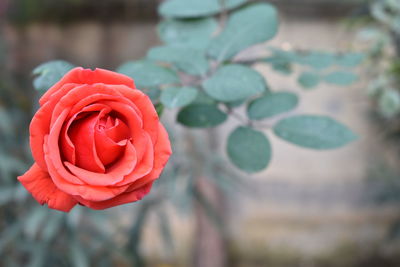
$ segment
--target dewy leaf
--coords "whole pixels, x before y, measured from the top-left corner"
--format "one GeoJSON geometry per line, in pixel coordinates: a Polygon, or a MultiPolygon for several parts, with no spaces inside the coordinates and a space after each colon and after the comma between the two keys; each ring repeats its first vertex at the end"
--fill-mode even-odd
{"type": "Polygon", "coordinates": [[[235,64],[222,66],[214,75],[203,83],[203,87],[208,95],[219,101],[228,102],[244,99],[263,92],[266,90],[266,84],[263,76],[256,71],[246,66],[235,64]]]}
{"type": "Polygon", "coordinates": [[[218,125],[222,123],[227,119],[227,115],[218,109],[217,105],[205,104],[192,104],[181,109],[179,113],[177,118],[178,122],[188,127],[200,128],[213,127],[218,125]]]}
{"type": "Polygon", "coordinates": [[[357,137],[349,128],[329,117],[312,115],[299,115],[291,117],[285,118],[279,121],[274,127],[274,133],[281,138],[287,141],[300,146],[320,150],[337,148],[345,145],[355,140],[357,137]]]}
{"type": "Polygon", "coordinates": [[[184,20],[170,19],[166,20],[160,23],[158,27],[158,32],[161,40],[165,43],[169,45],[180,46],[187,46],[203,50],[207,47],[210,41],[212,34],[216,31],[218,24],[214,18],[203,18],[201,19],[184,20]]]}
{"type": "Polygon", "coordinates": [[[166,107],[171,108],[182,107],[187,105],[194,101],[197,95],[197,88],[187,87],[178,88],[174,87],[163,89],[161,95],[160,100],[166,107]]]}
{"type": "MultiPolygon", "coordinates": [[[[220,0],[168,0],[170,1],[165,1],[160,5],[158,10],[159,14],[165,17],[182,18],[192,18],[208,16],[217,14],[223,9],[220,0]]],[[[228,10],[235,8],[245,3],[248,0],[224,0],[225,7],[224,8],[228,10]]]]}
{"type": "Polygon", "coordinates": [[[320,80],[319,74],[318,73],[310,72],[304,72],[302,73],[301,73],[298,79],[298,83],[304,88],[306,89],[310,89],[315,87],[319,84],[320,80]]]}
{"type": "Polygon", "coordinates": [[[349,85],[353,83],[358,79],[357,75],[354,74],[350,72],[342,71],[335,71],[324,76],[325,83],[326,82],[332,84],[343,86],[349,85]]]}
{"type": "Polygon", "coordinates": [[[212,40],[208,49],[209,55],[217,60],[222,61],[229,59],[244,49],[256,44],[267,41],[273,38],[277,32],[278,24],[277,11],[272,5],[265,3],[257,3],[245,7],[233,13],[230,17],[224,30],[212,40]]]}
{"type": "Polygon", "coordinates": [[[135,83],[139,88],[154,87],[164,84],[173,84],[179,82],[179,78],[175,72],[167,68],[158,65],[152,62],[145,60],[139,61],[129,61],[117,68],[117,72],[124,74],[132,78],[135,82],[135,83]]]}
{"type": "Polygon", "coordinates": [[[250,128],[246,127],[238,127],[232,132],[228,138],[227,145],[227,153],[232,163],[239,168],[247,172],[255,172],[260,171],[268,166],[271,158],[271,148],[270,143],[266,136],[262,132],[254,130],[250,128]]]}
{"type": "Polygon", "coordinates": [[[34,79],[33,84],[36,90],[47,90],[51,87],[57,82],[68,72],[75,67],[75,66],[68,62],[61,60],[56,60],[54,61],[50,61],[42,64],[37,67],[33,70],[33,74],[38,76],[34,79]]]}
{"type": "Polygon", "coordinates": [[[208,62],[203,51],[189,47],[169,46],[158,46],[160,47],[155,47],[149,50],[147,57],[152,60],[156,61],[169,63],[175,65],[179,70],[189,74],[196,75],[201,75],[205,74],[208,70],[209,66],[208,62]]]}
{"type": "Polygon", "coordinates": [[[277,115],[291,110],[295,108],[298,103],[298,99],[297,95],[289,92],[279,92],[275,93],[271,93],[256,99],[251,102],[248,107],[247,112],[249,118],[254,120],[258,120],[277,115]]]}

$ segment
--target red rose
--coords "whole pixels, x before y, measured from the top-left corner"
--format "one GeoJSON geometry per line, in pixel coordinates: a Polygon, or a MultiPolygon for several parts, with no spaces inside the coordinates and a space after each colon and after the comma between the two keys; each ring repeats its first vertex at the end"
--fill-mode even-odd
{"type": "Polygon", "coordinates": [[[171,153],[168,135],[161,123],[153,105],[147,96],[135,88],[134,82],[127,76],[101,69],[94,70],[79,68],[74,68],[43,95],[39,102],[41,106],[30,123],[30,144],[35,163],[27,172],[18,179],[40,204],[47,203],[50,208],[64,211],[68,211],[78,203],[94,209],[102,209],[139,200],[150,191],[152,184],[159,176],[171,153]]]}

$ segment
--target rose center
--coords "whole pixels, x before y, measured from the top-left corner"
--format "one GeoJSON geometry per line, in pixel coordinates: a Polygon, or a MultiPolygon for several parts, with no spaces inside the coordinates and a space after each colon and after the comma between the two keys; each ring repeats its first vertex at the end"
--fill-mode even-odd
{"type": "Polygon", "coordinates": [[[83,112],[77,117],[75,119],[67,130],[67,136],[64,138],[69,138],[73,146],[73,156],[66,157],[64,158],[74,159],[72,163],[81,168],[92,171],[104,173],[108,167],[118,160],[123,152],[126,144],[130,141],[131,135],[128,127],[124,121],[118,118],[117,114],[101,112],[83,112]]]}

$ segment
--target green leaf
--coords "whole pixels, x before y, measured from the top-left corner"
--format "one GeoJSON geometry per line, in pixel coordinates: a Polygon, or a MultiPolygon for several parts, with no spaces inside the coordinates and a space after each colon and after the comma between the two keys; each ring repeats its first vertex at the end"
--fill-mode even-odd
{"type": "Polygon", "coordinates": [[[149,87],[147,88],[141,88],[142,92],[144,92],[151,100],[154,103],[158,102],[159,98],[161,94],[161,90],[155,87],[149,87]]]}
{"type": "Polygon", "coordinates": [[[225,103],[227,107],[231,108],[235,108],[240,106],[246,102],[246,100],[245,99],[242,99],[234,101],[230,102],[227,102],[225,103]]]}
{"type": "Polygon", "coordinates": [[[295,54],[294,61],[298,63],[303,65],[307,65],[315,69],[323,69],[329,67],[334,64],[335,60],[335,56],[331,53],[318,51],[311,51],[313,52],[299,53],[295,54]]]}
{"type": "Polygon", "coordinates": [[[320,150],[337,148],[345,145],[353,141],[358,137],[348,128],[342,124],[329,117],[312,115],[298,115],[292,117],[286,118],[279,121],[274,127],[274,133],[281,138],[287,141],[300,146],[320,150]]]}
{"type": "Polygon", "coordinates": [[[205,104],[194,104],[187,106],[180,110],[178,114],[177,121],[182,124],[188,127],[200,128],[213,127],[218,125],[222,123],[227,119],[227,115],[218,109],[217,105],[205,104]]]}
{"type": "Polygon", "coordinates": [[[161,117],[163,113],[164,109],[164,105],[161,103],[157,103],[155,106],[156,111],[159,117],[161,117]]]}
{"type": "Polygon", "coordinates": [[[388,90],[383,90],[379,97],[378,102],[379,109],[381,113],[384,117],[390,118],[400,113],[400,96],[399,92],[393,89],[386,89],[388,90]]]}
{"type": "MultiPolygon", "coordinates": [[[[165,17],[184,18],[191,18],[207,16],[214,15],[220,12],[223,8],[220,3],[220,0],[168,0],[170,1],[165,1],[160,5],[158,10],[159,14],[165,17]]],[[[248,0],[224,0],[225,6],[224,8],[229,10],[230,9],[235,8],[245,3],[248,0]]]]}
{"type": "Polygon", "coordinates": [[[232,132],[228,138],[227,145],[227,153],[232,163],[239,168],[247,172],[255,172],[260,171],[268,166],[271,158],[271,148],[270,143],[266,136],[262,132],[254,130],[250,128],[246,127],[238,127],[232,132]]]}
{"type": "Polygon", "coordinates": [[[349,85],[353,83],[358,79],[357,75],[354,74],[350,72],[342,71],[335,71],[324,76],[324,78],[325,82],[341,86],[345,86],[349,85]]]}
{"type": "Polygon", "coordinates": [[[175,72],[167,68],[158,65],[152,62],[145,60],[139,61],[129,61],[117,68],[117,72],[124,74],[130,77],[134,80],[136,85],[140,88],[151,87],[155,87],[161,85],[179,83],[179,78],[175,72]]]}
{"type": "Polygon", "coordinates": [[[278,72],[282,73],[283,74],[288,75],[292,73],[292,66],[289,62],[285,62],[281,61],[282,62],[276,62],[272,63],[272,68],[278,72]]]}
{"type": "Polygon", "coordinates": [[[181,71],[189,74],[196,75],[201,75],[205,74],[208,70],[209,66],[208,62],[203,51],[189,47],[169,46],[158,46],[160,47],[155,47],[149,50],[147,57],[152,60],[156,61],[169,63],[174,65],[181,71]]]}
{"type": "Polygon", "coordinates": [[[315,87],[319,84],[320,80],[320,77],[318,73],[310,72],[303,72],[298,78],[298,83],[303,87],[306,89],[310,89],[315,87]]]}
{"type": "Polygon", "coordinates": [[[172,88],[167,88],[163,90],[162,91],[160,100],[166,107],[171,108],[182,107],[187,105],[194,101],[196,97],[198,92],[196,88],[189,87],[185,87],[179,88],[174,87],[172,88]]]}
{"type": "Polygon", "coordinates": [[[75,67],[75,66],[66,61],[60,60],[56,60],[54,61],[50,61],[42,64],[36,67],[33,71],[33,73],[36,77],[33,82],[34,88],[37,90],[42,90],[46,91],[62,78],[65,74],[75,67]]]}
{"type": "Polygon", "coordinates": [[[297,106],[298,102],[298,98],[296,94],[291,93],[287,92],[279,92],[275,93],[271,93],[256,99],[251,102],[248,107],[247,112],[249,118],[254,120],[258,120],[273,116],[289,111],[293,109],[297,106]]]}
{"type": "Polygon", "coordinates": [[[213,105],[216,104],[216,101],[208,95],[203,91],[201,90],[200,92],[199,90],[195,99],[192,103],[193,104],[209,104],[213,105]]]}
{"type": "Polygon", "coordinates": [[[264,3],[257,3],[245,7],[233,13],[230,17],[224,30],[212,40],[208,49],[208,52],[210,56],[220,61],[227,60],[234,56],[239,52],[253,45],[267,41],[273,38],[277,32],[278,24],[277,11],[272,5],[264,3]]]}
{"type": "Polygon", "coordinates": [[[345,53],[336,57],[336,64],[337,64],[344,67],[355,67],[359,65],[365,58],[365,56],[363,53],[359,53],[354,52],[350,53],[345,53]]]}
{"type": "Polygon", "coordinates": [[[214,18],[203,18],[205,19],[181,20],[171,19],[161,22],[158,27],[158,32],[161,40],[169,45],[180,46],[185,46],[203,50],[207,47],[210,41],[212,34],[216,31],[218,24],[214,18]]]}
{"type": "Polygon", "coordinates": [[[263,76],[256,71],[248,67],[242,65],[238,65],[227,65],[222,67],[209,79],[203,82],[203,87],[208,95],[219,101],[230,102],[248,98],[249,97],[264,92],[266,89],[266,84],[263,76]]]}

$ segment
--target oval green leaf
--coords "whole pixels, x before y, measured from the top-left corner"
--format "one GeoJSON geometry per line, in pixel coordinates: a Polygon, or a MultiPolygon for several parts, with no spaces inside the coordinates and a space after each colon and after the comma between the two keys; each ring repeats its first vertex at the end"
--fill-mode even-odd
{"type": "Polygon", "coordinates": [[[146,60],[139,61],[129,61],[117,68],[117,72],[124,74],[132,78],[137,86],[140,88],[152,87],[156,87],[160,85],[178,83],[179,79],[176,73],[170,69],[160,66],[150,61],[146,60]]]}
{"type": "Polygon", "coordinates": [[[247,6],[233,13],[230,17],[224,30],[212,40],[208,49],[209,55],[217,60],[222,61],[229,59],[241,51],[253,45],[267,41],[273,38],[277,32],[278,24],[277,11],[272,5],[264,3],[259,3],[247,6]]]}
{"type": "Polygon", "coordinates": [[[307,89],[311,89],[315,87],[319,84],[320,80],[320,77],[318,73],[310,72],[302,72],[298,78],[298,82],[303,88],[307,89]]]}
{"type": "Polygon", "coordinates": [[[331,66],[335,63],[335,55],[331,53],[319,51],[309,51],[311,52],[299,53],[295,54],[294,61],[298,63],[303,65],[307,65],[315,69],[323,69],[327,68],[331,66]]]}
{"type": "Polygon", "coordinates": [[[209,65],[203,50],[195,49],[190,47],[168,46],[161,46],[159,47],[155,47],[149,50],[147,57],[151,60],[169,63],[177,67],[181,71],[189,74],[196,75],[203,75],[208,71],[209,65]]]}
{"type": "Polygon", "coordinates": [[[214,18],[205,18],[203,19],[184,20],[170,19],[166,20],[160,23],[158,27],[158,32],[161,40],[165,43],[169,45],[180,46],[188,46],[193,48],[200,49],[204,50],[208,45],[210,41],[212,34],[216,31],[218,24],[214,18]]]}
{"type": "Polygon", "coordinates": [[[266,168],[270,162],[271,156],[271,148],[270,143],[268,139],[262,132],[254,130],[250,128],[246,127],[238,127],[232,132],[228,138],[227,143],[227,153],[232,163],[236,166],[242,170],[250,173],[260,171],[266,168]]]}
{"type": "Polygon", "coordinates": [[[188,127],[199,128],[203,128],[214,127],[222,123],[227,119],[227,115],[220,110],[218,108],[216,105],[204,104],[193,104],[188,106],[187,106],[180,110],[178,114],[177,121],[182,124],[188,127]]]}
{"type": "Polygon", "coordinates": [[[65,74],[75,67],[75,66],[68,62],[61,60],[53,60],[55,61],[50,61],[42,64],[36,67],[32,72],[36,77],[33,82],[34,88],[37,90],[46,91],[62,78],[65,74]]]}
{"type": "Polygon", "coordinates": [[[345,71],[335,71],[324,76],[324,78],[325,82],[336,85],[342,86],[346,86],[351,84],[358,80],[357,79],[359,78],[353,73],[345,71]]]}
{"type": "Polygon", "coordinates": [[[167,88],[163,90],[162,89],[160,100],[166,107],[171,108],[182,107],[187,105],[194,101],[196,97],[198,92],[196,88],[188,87],[177,88],[175,87],[170,87],[172,88],[167,88]]]}
{"type": "Polygon", "coordinates": [[[295,108],[298,103],[298,99],[297,95],[289,92],[279,92],[275,93],[271,93],[256,99],[251,102],[250,103],[247,110],[248,117],[253,120],[258,120],[274,116],[291,110],[295,108]]]}
{"type": "Polygon", "coordinates": [[[355,67],[362,63],[365,58],[365,55],[362,53],[352,52],[348,52],[350,53],[345,53],[337,56],[336,59],[336,64],[345,67],[355,67]]]}
{"type": "Polygon", "coordinates": [[[203,82],[203,87],[208,95],[219,101],[230,102],[245,99],[251,96],[264,92],[266,89],[266,84],[263,76],[256,71],[246,66],[240,65],[226,65],[217,70],[217,72],[210,78],[203,82]]]}
{"type": "MultiPolygon", "coordinates": [[[[165,17],[184,18],[191,18],[207,16],[214,15],[218,13],[223,9],[219,0],[168,0],[170,1],[165,1],[160,5],[158,10],[159,14],[165,17]]],[[[225,6],[224,8],[229,10],[230,9],[235,8],[245,3],[248,0],[224,0],[225,6]]]]}
{"type": "Polygon", "coordinates": [[[357,137],[349,128],[329,117],[312,115],[298,115],[296,116],[290,117],[280,120],[273,128],[275,134],[281,138],[291,143],[304,147],[321,150],[341,147],[355,140],[357,137]]]}

